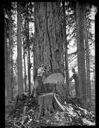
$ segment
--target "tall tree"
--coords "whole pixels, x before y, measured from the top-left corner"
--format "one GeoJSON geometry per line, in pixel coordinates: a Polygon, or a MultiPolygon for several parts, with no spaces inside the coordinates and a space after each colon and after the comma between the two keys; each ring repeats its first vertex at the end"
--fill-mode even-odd
{"type": "Polygon", "coordinates": [[[26,68],[26,55],[25,57],[26,53],[26,50],[24,46],[23,47],[23,51],[24,51],[23,55],[24,63],[24,77],[25,89],[26,92],[27,88],[27,82],[25,81],[27,81],[26,68]]]}
{"type": "Polygon", "coordinates": [[[28,5],[25,6],[27,6],[26,9],[26,20],[25,18],[26,22],[26,42],[27,46],[28,56],[27,55],[28,59],[28,77],[29,91],[29,95],[31,92],[31,76],[30,63],[30,46],[29,33],[29,18],[28,5]]]}
{"type": "Polygon", "coordinates": [[[88,35],[88,31],[87,22],[86,13],[86,9],[88,5],[85,5],[84,11],[85,9],[84,20],[84,35],[85,43],[86,55],[85,53],[86,57],[85,55],[86,59],[86,93],[87,91],[86,95],[87,93],[87,99],[88,103],[91,103],[91,90],[90,77],[90,61],[89,48],[88,35]]]}
{"type": "Polygon", "coordinates": [[[79,87],[79,92],[78,97],[82,98],[81,99],[81,103],[82,101],[83,105],[86,105],[86,79],[85,64],[85,56],[84,41],[84,35],[83,31],[84,25],[84,10],[85,12],[83,3],[81,6],[81,3],[77,2],[76,5],[76,23],[77,37],[77,42],[78,56],[78,72],[79,76],[78,74],[79,78],[79,85],[78,89],[79,87]]]}
{"type": "Polygon", "coordinates": [[[11,86],[10,84],[11,88],[11,99],[13,99],[13,37],[12,39],[13,35],[12,33],[13,27],[11,26],[13,26],[12,22],[13,24],[12,19],[12,15],[10,10],[8,17],[9,15],[9,50],[10,54],[9,52],[10,56],[10,72],[9,72],[11,79],[11,86]]]}
{"type": "Polygon", "coordinates": [[[7,95],[9,99],[13,99],[13,68],[12,53],[12,49],[13,44],[12,40],[13,42],[12,38],[13,34],[12,36],[12,28],[13,30],[12,25],[13,25],[12,22],[12,16],[11,9],[5,9],[6,11],[5,16],[6,14],[7,18],[5,18],[5,83],[7,87],[7,95]]]}
{"type": "Polygon", "coordinates": [[[10,69],[10,65],[9,52],[8,44],[7,39],[7,33],[8,29],[7,31],[7,26],[5,22],[5,30],[4,28],[5,32],[4,30],[5,34],[4,32],[5,37],[4,35],[5,41],[5,86],[7,99],[11,99],[11,87],[10,84],[11,86],[10,82],[11,83],[10,79],[11,81],[10,77],[10,73],[9,75],[10,69]]]}
{"type": "Polygon", "coordinates": [[[36,74],[37,76],[36,65],[36,59],[35,55],[36,51],[35,47],[36,43],[35,40],[36,40],[35,36],[36,38],[36,31],[35,33],[36,29],[36,3],[34,3],[34,35],[33,40],[34,38],[33,43],[33,79],[34,81],[36,74]]]}
{"type": "MultiPolygon", "coordinates": [[[[64,54],[63,47],[64,36],[63,33],[63,27],[62,20],[63,22],[62,16],[64,15],[61,15],[63,11],[61,6],[60,2],[38,2],[40,3],[35,3],[35,33],[34,50],[34,63],[36,67],[37,68],[38,68],[43,64],[45,66],[46,70],[46,75],[50,75],[48,74],[55,72],[59,72],[63,74],[64,76],[64,67],[63,52],[64,54]]],[[[62,89],[64,90],[64,97],[66,94],[66,90],[62,89]]]]}
{"type": "Polygon", "coordinates": [[[22,24],[21,17],[21,6],[19,1],[17,4],[17,60],[18,74],[18,93],[19,95],[23,93],[23,76],[22,73],[23,75],[22,70],[22,48],[21,35],[21,22],[22,24]]]}
{"type": "Polygon", "coordinates": [[[67,95],[69,95],[69,78],[68,65],[68,60],[67,49],[67,45],[66,32],[66,21],[65,17],[66,19],[65,8],[65,2],[63,0],[62,4],[63,2],[63,32],[64,36],[63,34],[64,40],[65,54],[65,65],[66,79],[66,88],[67,86],[66,91],[67,95]]]}
{"type": "MultiPolygon", "coordinates": [[[[63,41],[62,24],[62,20],[60,10],[60,3],[58,2],[42,2],[38,3],[35,3],[35,20],[36,18],[35,27],[35,55],[34,57],[37,68],[38,67],[42,64],[44,64],[46,67],[47,72],[49,71],[53,72],[61,66],[61,64],[63,64],[62,60],[63,58],[63,41]]],[[[62,71],[62,68],[61,69],[62,71]]]]}

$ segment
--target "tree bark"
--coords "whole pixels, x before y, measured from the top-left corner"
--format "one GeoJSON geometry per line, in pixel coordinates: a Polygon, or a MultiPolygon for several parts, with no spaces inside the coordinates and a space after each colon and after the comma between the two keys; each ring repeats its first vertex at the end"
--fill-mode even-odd
{"type": "MultiPolygon", "coordinates": [[[[9,48],[7,47],[7,44],[8,43],[6,39],[8,37],[6,36],[6,28],[5,28],[5,31],[4,31],[5,32],[4,34],[5,34],[5,89],[6,89],[6,97],[7,97],[7,99],[11,99],[11,94],[10,91],[12,90],[10,89],[10,83],[11,81],[10,81],[10,74],[9,73],[10,72],[10,63],[9,63],[9,48]]],[[[6,27],[6,26],[5,26],[6,27]]]]}
{"type": "MultiPolygon", "coordinates": [[[[90,77],[90,61],[89,50],[88,37],[88,32],[87,25],[86,12],[84,15],[84,33],[85,39],[85,43],[86,55],[85,53],[86,61],[86,88],[87,94],[86,95],[88,103],[91,103],[91,90],[90,77]]],[[[84,10],[86,10],[86,6],[88,5],[86,5],[84,10]]]]}
{"type": "Polygon", "coordinates": [[[12,35],[13,37],[12,32],[13,27],[12,26],[12,22],[11,13],[9,13],[9,22],[10,20],[9,25],[9,43],[10,57],[10,70],[9,74],[10,72],[11,82],[11,86],[10,84],[11,88],[11,98],[13,101],[13,85],[14,87],[13,82],[13,42],[12,35]]]}
{"type": "MultiPolygon", "coordinates": [[[[26,82],[27,79],[26,79],[26,59],[25,59],[25,51],[24,51],[23,59],[24,59],[24,83],[25,83],[25,91],[27,91],[27,82],[26,82]]],[[[24,49],[25,50],[25,49],[24,49]]]]}
{"type": "MultiPolygon", "coordinates": [[[[64,74],[64,69],[63,52],[63,42],[64,40],[63,35],[63,31],[62,18],[60,6],[60,2],[39,2],[37,3],[36,1],[35,6],[35,36],[34,53],[34,61],[35,69],[37,69],[43,64],[46,70],[45,72],[45,76],[49,76],[48,75],[56,72],[60,72],[60,73],[64,74]]],[[[48,101],[47,96],[45,99],[45,102],[50,101],[49,104],[49,110],[52,106],[51,101],[52,103],[52,100],[50,96],[48,101]]],[[[44,105],[43,100],[43,98],[41,102],[40,110],[39,114],[41,114],[41,109],[43,105],[46,112],[46,108],[48,104],[44,105]]],[[[66,94],[61,93],[62,96],[66,94]]],[[[63,89],[62,91],[66,92],[64,91],[67,91],[63,89]]],[[[40,87],[40,84],[39,85],[40,87]]]]}
{"type": "Polygon", "coordinates": [[[65,13],[65,2],[63,0],[63,34],[64,40],[65,54],[65,71],[66,75],[65,73],[66,79],[66,94],[68,97],[69,93],[69,78],[68,65],[68,60],[67,49],[67,45],[66,32],[66,21],[65,16],[66,18],[65,13]]]}
{"type": "Polygon", "coordinates": [[[46,115],[50,114],[49,115],[54,112],[53,103],[53,94],[48,94],[47,96],[46,94],[38,97],[39,111],[37,117],[38,120],[42,114],[46,115]]]}
{"type": "MultiPolygon", "coordinates": [[[[7,78],[6,77],[6,82],[8,95],[7,95],[9,100],[12,100],[13,98],[13,64],[12,60],[13,62],[12,57],[12,49],[13,45],[12,40],[12,24],[11,11],[8,11],[8,16],[9,20],[8,18],[9,22],[8,25],[9,31],[9,35],[8,39],[9,37],[9,41],[8,43],[6,39],[5,40],[5,64],[7,65],[4,65],[8,67],[5,67],[6,73],[5,74],[7,78]]],[[[5,38],[7,38],[6,36],[5,34],[5,38]]],[[[6,35],[6,30],[5,33],[6,35]]]]}
{"type": "Polygon", "coordinates": [[[35,43],[36,38],[35,40],[36,36],[36,3],[34,3],[34,36],[33,49],[33,80],[35,80],[35,76],[37,76],[36,63],[36,57],[35,54],[36,52],[35,49],[36,51],[35,47],[36,43],[35,45],[36,41],[35,43]]]}
{"type": "Polygon", "coordinates": [[[36,24],[35,33],[35,49],[34,47],[35,54],[34,58],[37,68],[42,65],[43,63],[46,68],[47,75],[48,73],[49,72],[55,72],[58,68],[63,74],[63,69],[61,69],[65,67],[61,66],[64,63],[62,62],[63,56],[63,43],[62,26],[62,21],[60,11],[60,7],[59,3],[55,2],[54,3],[50,2],[41,2],[39,3],[35,3],[35,19],[36,17],[35,26],[36,24]],[[56,58],[56,50],[58,50],[58,57],[60,58],[56,58]]]}
{"type": "Polygon", "coordinates": [[[27,29],[26,34],[27,32],[26,36],[26,40],[28,52],[28,57],[27,55],[28,59],[28,78],[29,90],[29,94],[31,94],[31,77],[30,64],[30,46],[29,33],[29,24],[28,11],[28,7],[27,5],[26,16],[26,31],[27,29]]]}
{"type": "Polygon", "coordinates": [[[4,33],[4,46],[5,60],[5,96],[6,98],[8,94],[7,85],[8,87],[7,83],[8,83],[7,79],[7,75],[8,71],[7,72],[8,66],[8,64],[7,59],[8,61],[7,57],[8,53],[7,55],[7,42],[6,37],[7,39],[6,32],[6,24],[5,22],[4,33]]]}
{"type": "Polygon", "coordinates": [[[78,69],[79,83],[79,88],[78,86],[79,90],[79,96],[77,96],[81,98],[81,103],[82,101],[83,105],[86,105],[86,79],[85,64],[85,56],[84,41],[84,36],[83,32],[84,24],[84,5],[79,4],[79,2],[77,2],[76,5],[76,16],[77,22],[76,20],[77,25],[76,23],[77,27],[76,25],[77,35],[77,42],[78,54],[77,58],[78,56],[78,69]]]}
{"type": "Polygon", "coordinates": [[[18,74],[18,93],[19,95],[23,93],[23,82],[22,79],[23,81],[22,68],[22,48],[21,35],[21,7],[19,1],[17,4],[17,60],[18,74]]]}
{"type": "Polygon", "coordinates": [[[29,83],[28,81],[29,85],[29,94],[31,94],[31,79],[30,66],[30,47],[28,45],[28,79],[29,83]]]}

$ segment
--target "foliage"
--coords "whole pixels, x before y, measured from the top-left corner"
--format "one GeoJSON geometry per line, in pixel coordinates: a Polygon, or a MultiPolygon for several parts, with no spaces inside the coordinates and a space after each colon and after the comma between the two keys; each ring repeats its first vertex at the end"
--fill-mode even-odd
{"type": "Polygon", "coordinates": [[[6,128],[11,128],[9,127],[13,126],[15,127],[16,125],[21,127],[23,126],[27,128],[27,127],[32,128],[34,126],[70,126],[81,125],[79,126],[86,125],[95,125],[95,115],[94,113],[83,108],[76,102],[75,102],[74,99],[70,99],[70,98],[65,101],[64,106],[66,108],[65,111],[61,112],[61,111],[54,112],[54,113],[50,115],[46,115],[41,117],[40,120],[35,120],[35,113],[36,115],[38,105],[37,104],[37,100],[31,95],[32,96],[27,96],[23,94],[24,95],[21,95],[19,99],[17,96],[17,101],[14,110],[11,111],[7,119],[6,120],[6,128]]]}

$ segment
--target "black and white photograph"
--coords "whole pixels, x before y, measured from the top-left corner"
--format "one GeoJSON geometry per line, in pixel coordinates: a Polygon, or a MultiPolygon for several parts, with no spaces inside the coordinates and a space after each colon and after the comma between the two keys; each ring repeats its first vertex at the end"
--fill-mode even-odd
{"type": "Polygon", "coordinates": [[[5,128],[39,128],[43,127],[80,126],[96,126],[96,113],[95,109],[96,105],[95,98],[95,36],[95,17],[99,8],[93,3],[87,2],[81,2],[78,0],[58,0],[53,2],[49,1],[50,2],[39,2],[25,1],[15,2],[13,1],[3,5],[4,23],[4,66],[5,95],[5,128]]]}

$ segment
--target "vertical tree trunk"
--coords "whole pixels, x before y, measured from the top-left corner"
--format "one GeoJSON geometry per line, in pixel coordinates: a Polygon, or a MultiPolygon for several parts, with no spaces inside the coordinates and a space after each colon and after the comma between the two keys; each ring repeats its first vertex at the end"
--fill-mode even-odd
{"type": "Polygon", "coordinates": [[[7,59],[8,61],[7,57],[8,53],[7,55],[7,42],[6,37],[7,39],[6,32],[6,25],[5,23],[4,32],[4,47],[5,59],[5,96],[6,98],[8,94],[7,85],[8,87],[7,83],[8,83],[7,78],[7,74],[8,70],[7,72],[8,66],[8,64],[7,59]]]}
{"type": "MultiPolygon", "coordinates": [[[[86,88],[87,94],[86,92],[87,98],[87,100],[90,104],[91,102],[91,90],[90,77],[90,61],[89,50],[88,37],[87,23],[86,14],[84,16],[84,33],[85,39],[85,43],[86,55],[85,53],[86,57],[85,55],[86,59],[86,88]]],[[[88,5],[86,5],[84,10],[86,10],[86,6],[88,5]]]]}
{"type": "Polygon", "coordinates": [[[7,76],[6,80],[7,84],[6,82],[7,85],[8,99],[11,100],[13,99],[13,86],[12,88],[13,84],[13,75],[12,70],[13,70],[12,55],[12,22],[11,13],[9,10],[8,14],[9,22],[8,26],[9,28],[9,42],[5,41],[6,45],[5,43],[5,62],[7,67],[5,67],[6,73],[6,78],[7,76]],[[8,42],[8,47],[7,45],[8,42]]]}
{"type": "MultiPolygon", "coordinates": [[[[63,52],[64,54],[63,48],[64,40],[63,33],[62,16],[62,9],[60,5],[60,2],[37,2],[39,3],[35,3],[35,38],[34,55],[34,61],[36,68],[38,68],[43,64],[46,68],[46,69],[45,73],[47,77],[49,74],[59,72],[63,74],[64,76],[64,69],[63,52]]],[[[62,92],[61,94],[64,99],[66,96],[66,90],[62,89],[63,93],[64,91],[64,95],[62,92]]],[[[61,83],[61,88],[63,88],[62,85],[65,83],[61,83]]]]}
{"type": "Polygon", "coordinates": [[[35,53],[34,59],[36,64],[35,64],[38,68],[43,63],[46,68],[46,73],[51,72],[56,72],[54,71],[58,69],[63,73],[63,69],[61,68],[65,68],[63,66],[62,58],[63,60],[63,43],[62,26],[62,20],[60,12],[60,6],[58,2],[41,2],[39,3],[35,3],[35,16],[36,20],[35,25],[36,23],[35,34],[35,45],[34,49],[35,53]],[[56,49],[58,52],[58,57],[60,58],[56,58],[56,49]]]}
{"type": "MultiPolygon", "coordinates": [[[[23,56],[24,62],[24,79],[25,87],[25,91],[27,91],[27,87],[26,78],[26,64],[25,55],[25,51],[23,56]]],[[[24,48],[24,50],[25,50],[25,49],[24,48]]]]}
{"type": "Polygon", "coordinates": [[[63,23],[63,34],[64,40],[65,54],[65,65],[66,79],[66,92],[68,96],[69,94],[69,78],[68,65],[68,61],[67,50],[67,46],[66,33],[66,25],[65,12],[65,2],[63,0],[63,18],[64,16],[63,23]]]}
{"type": "Polygon", "coordinates": [[[36,69],[36,60],[35,53],[36,53],[35,49],[36,51],[35,47],[36,43],[35,45],[36,32],[36,3],[34,3],[34,21],[35,19],[34,24],[34,36],[33,49],[33,81],[35,79],[36,71],[35,73],[36,69]]]}
{"type": "Polygon", "coordinates": [[[26,14],[27,12],[26,17],[26,28],[27,32],[25,33],[27,33],[26,37],[27,35],[26,40],[28,52],[28,78],[29,90],[29,94],[31,94],[31,78],[30,65],[30,47],[29,34],[29,24],[28,11],[28,5],[27,7],[27,11],[26,14]]]}
{"type": "Polygon", "coordinates": [[[29,94],[31,94],[31,79],[30,66],[30,47],[28,45],[28,79],[29,83],[28,81],[29,85],[29,94]]]}
{"type": "Polygon", "coordinates": [[[78,55],[78,72],[79,76],[78,74],[79,78],[79,93],[80,91],[79,95],[81,99],[81,103],[82,101],[83,105],[86,105],[86,79],[85,64],[85,56],[84,41],[84,36],[83,32],[84,24],[84,5],[79,4],[79,2],[77,2],[76,5],[76,12],[77,26],[76,25],[77,31],[77,41],[78,55]]]}
{"type": "Polygon", "coordinates": [[[12,35],[13,37],[12,32],[12,28],[13,30],[12,25],[12,20],[11,13],[9,13],[9,22],[10,20],[9,25],[9,44],[10,48],[9,46],[10,54],[10,70],[9,74],[10,72],[11,82],[11,86],[10,84],[11,88],[11,98],[13,101],[13,85],[14,87],[13,82],[13,42],[12,35]]]}
{"type": "Polygon", "coordinates": [[[4,31],[5,33],[5,83],[6,95],[7,99],[11,99],[10,86],[10,81],[11,83],[10,78],[10,73],[9,75],[10,70],[9,57],[9,50],[7,46],[7,42],[8,43],[6,39],[7,38],[6,35],[6,30],[4,31]]]}
{"type": "Polygon", "coordinates": [[[21,35],[21,7],[19,1],[17,4],[17,60],[18,74],[18,93],[19,95],[23,93],[23,82],[22,79],[23,81],[22,68],[22,48],[21,35]]]}

